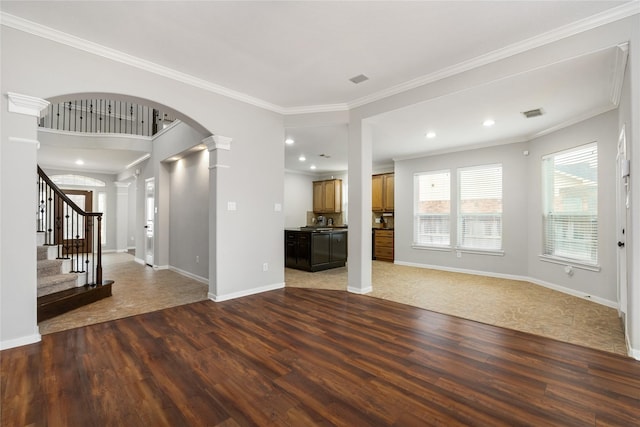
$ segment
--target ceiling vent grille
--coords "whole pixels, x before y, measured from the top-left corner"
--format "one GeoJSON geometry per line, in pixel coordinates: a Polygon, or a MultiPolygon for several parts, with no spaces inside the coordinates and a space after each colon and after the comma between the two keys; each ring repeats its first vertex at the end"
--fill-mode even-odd
{"type": "Polygon", "coordinates": [[[527,118],[531,118],[541,116],[543,113],[542,109],[538,108],[539,109],[535,109],[523,112],[521,113],[527,118]]]}
{"type": "Polygon", "coordinates": [[[357,84],[358,84],[365,81],[369,79],[368,77],[363,74],[360,74],[349,79],[352,83],[357,84]]]}

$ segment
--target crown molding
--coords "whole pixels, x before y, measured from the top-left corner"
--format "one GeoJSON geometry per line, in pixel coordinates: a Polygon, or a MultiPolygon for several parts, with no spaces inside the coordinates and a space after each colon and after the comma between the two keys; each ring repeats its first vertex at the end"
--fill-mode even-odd
{"type": "Polygon", "coordinates": [[[51,103],[41,98],[9,92],[7,93],[8,103],[8,111],[21,114],[33,116],[39,118],[40,116],[40,112],[48,106],[51,103]]]}
{"type": "Polygon", "coordinates": [[[505,47],[437,71],[433,73],[417,78],[347,103],[349,109],[351,109],[431,83],[513,56],[563,39],[640,13],[640,6],[638,0],[634,0],[630,2],[578,21],[566,25],[505,47]]]}
{"type": "Polygon", "coordinates": [[[28,33],[96,55],[137,68],[199,88],[261,108],[283,114],[283,108],[263,100],[227,88],[176,70],[134,56],[63,32],[4,12],[0,11],[0,24],[28,33]]]}
{"type": "Polygon", "coordinates": [[[626,66],[628,58],[629,43],[627,42],[617,46],[614,68],[612,72],[611,91],[610,98],[613,105],[617,107],[619,104],[621,96],[626,66]]]}
{"type": "Polygon", "coordinates": [[[193,76],[122,52],[51,28],[4,12],[0,11],[0,23],[6,26],[122,63],[208,91],[264,109],[285,115],[317,113],[324,112],[346,111],[391,96],[495,62],[557,41],[640,13],[639,1],[634,0],[600,13],[510,45],[505,47],[437,71],[358,99],[344,103],[293,107],[282,107],[252,96],[244,94],[193,76]]]}

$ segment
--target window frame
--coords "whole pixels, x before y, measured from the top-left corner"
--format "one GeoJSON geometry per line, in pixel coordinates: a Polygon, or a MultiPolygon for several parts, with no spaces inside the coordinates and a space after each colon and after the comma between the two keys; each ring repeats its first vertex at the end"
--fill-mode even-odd
{"type": "MultiPolygon", "coordinates": [[[[503,186],[504,176],[504,168],[502,163],[485,164],[458,168],[456,169],[457,183],[457,196],[456,201],[457,205],[456,220],[456,244],[455,248],[456,252],[479,254],[495,255],[500,256],[504,255],[503,221],[504,217],[504,190],[503,186]],[[463,225],[464,217],[472,214],[462,214],[462,207],[463,203],[462,194],[463,194],[462,187],[463,183],[462,174],[467,171],[487,169],[495,169],[500,168],[500,202],[499,225],[499,248],[482,247],[478,247],[463,245],[462,241],[464,237],[463,232],[463,225]]],[[[484,217],[484,214],[479,215],[484,217]]],[[[490,214],[495,216],[496,214],[490,214]]]]}
{"type": "Polygon", "coordinates": [[[428,249],[446,251],[450,251],[452,248],[452,222],[451,173],[451,169],[443,169],[439,170],[429,171],[414,173],[414,195],[413,199],[414,203],[413,222],[413,240],[412,247],[418,249],[428,249]],[[419,213],[420,193],[419,181],[421,176],[436,175],[440,175],[442,174],[448,174],[448,191],[449,209],[448,214],[444,214],[440,216],[446,216],[448,221],[448,243],[444,244],[421,242],[418,241],[419,228],[419,216],[429,215],[433,216],[438,214],[419,213]]]}
{"type": "MultiPolygon", "coordinates": [[[[600,255],[599,250],[600,237],[599,208],[599,182],[598,178],[599,156],[597,140],[589,143],[579,145],[563,150],[544,155],[541,159],[541,233],[541,253],[538,258],[542,261],[565,265],[570,265],[579,268],[592,271],[600,271],[599,259],[600,255]],[[549,228],[548,219],[550,215],[554,215],[555,209],[550,209],[550,205],[554,205],[555,199],[555,195],[559,189],[556,186],[555,180],[549,183],[550,174],[547,170],[549,160],[553,160],[558,156],[565,155],[591,148],[595,149],[595,161],[596,165],[595,170],[595,215],[587,212],[575,212],[570,215],[572,217],[581,216],[592,218],[588,221],[593,222],[595,216],[595,227],[591,227],[595,232],[595,239],[588,241],[584,244],[590,247],[595,251],[595,258],[587,259],[577,256],[566,256],[549,253],[549,248],[558,246],[557,240],[555,243],[549,243],[550,238],[547,231],[549,228]]],[[[572,231],[576,227],[569,227],[572,231]]],[[[565,212],[564,216],[568,216],[565,212]]]]}

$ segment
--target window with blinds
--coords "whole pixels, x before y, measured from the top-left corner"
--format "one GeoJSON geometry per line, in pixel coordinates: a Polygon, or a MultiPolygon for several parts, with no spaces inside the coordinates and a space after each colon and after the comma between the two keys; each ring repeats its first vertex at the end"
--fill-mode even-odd
{"type": "Polygon", "coordinates": [[[598,258],[597,248],[598,244],[598,217],[597,212],[598,194],[597,166],[598,162],[596,142],[546,156],[542,160],[543,228],[543,255],[582,262],[593,265],[597,264],[598,258]]]}
{"type": "Polygon", "coordinates": [[[450,212],[451,208],[450,197],[450,170],[414,174],[414,246],[450,246],[450,212]]]}
{"type": "Polygon", "coordinates": [[[458,247],[462,249],[497,251],[502,249],[502,164],[497,164],[458,169],[458,247]]]}

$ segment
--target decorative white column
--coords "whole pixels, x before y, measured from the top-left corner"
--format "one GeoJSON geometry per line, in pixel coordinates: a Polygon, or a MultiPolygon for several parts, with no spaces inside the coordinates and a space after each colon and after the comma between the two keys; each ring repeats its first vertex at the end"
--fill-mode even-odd
{"type": "Polygon", "coordinates": [[[114,182],[116,189],[116,252],[127,252],[128,243],[127,239],[128,233],[128,216],[129,190],[130,182],[114,182]]]}
{"type": "Polygon", "coordinates": [[[213,135],[202,140],[202,143],[206,145],[209,152],[209,290],[208,297],[214,301],[219,301],[218,297],[221,293],[218,280],[219,274],[219,266],[218,261],[221,248],[219,244],[218,231],[221,226],[220,219],[222,210],[224,209],[222,200],[219,200],[219,187],[222,180],[222,175],[226,170],[230,168],[230,162],[231,138],[218,135],[213,135]]]}
{"type": "Polygon", "coordinates": [[[348,291],[353,293],[364,294],[372,291],[371,269],[372,265],[371,257],[372,247],[371,236],[372,232],[371,225],[371,207],[372,139],[369,127],[359,119],[354,119],[349,126],[348,157],[348,170],[349,224],[348,255],[348,291]]]}
{"type": "Polygon", "coordinates": [[[2,99],[2,108],[9,112],[1,114],[0,171],[0,293],[0,350],[41,341],[37,321],[36,302],[37,298],[36,211],[37,190],[35,185],[37,178],[36,172],[38,143],[37,138],[37,121],[40,115],[40,111],[50,105],[47,101],[35,97],[8,92],[2,99]]]}

